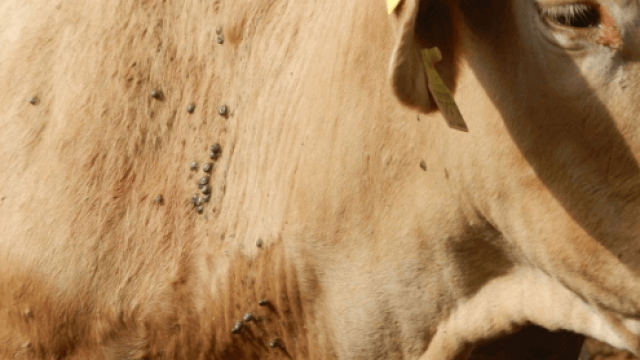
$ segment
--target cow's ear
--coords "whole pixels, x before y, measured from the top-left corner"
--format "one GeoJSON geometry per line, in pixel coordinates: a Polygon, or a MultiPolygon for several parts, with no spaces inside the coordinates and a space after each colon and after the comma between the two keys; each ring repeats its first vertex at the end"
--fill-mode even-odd
{"type": "Polygon", "coordinates": [[[437,105],[429,92],[429,78],[426,72],[422,51],[428,48],[437,47],[442,54],[443,60],[437,64],[437,70],[447,87],[453,91],[455,75],[455,40],[457,33],[454,23],[452,7],[456,1],[448,0],[387,0],[389,15],[396,36],[394,48],[390,60],[389,71],[390,83],[396,96],[400,102],[423,113],[427,113],[437,109],[437,105]]]}
{"type": "Polygon", "coordinates": [[[421,112],[426,113],[434,109],[436,105],[429,96],[428,83],[415,33],[416,23],[419,7],[419,0],[406,0],[402,2],[387,1],[392,22],[395,29],[396,40],[389,67],[390,83],[396,96],[400,102],[411,108],[415,108],[421,112]]]}

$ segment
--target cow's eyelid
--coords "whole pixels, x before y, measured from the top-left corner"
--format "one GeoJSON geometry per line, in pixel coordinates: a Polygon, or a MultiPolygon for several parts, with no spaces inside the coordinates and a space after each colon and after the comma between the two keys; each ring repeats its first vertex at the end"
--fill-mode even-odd
{"type": "Polygon", "coordinates": [[[600,15],[599,10],[595,5],[588,3],[571,3],[573,4],[568,4],[545,6],[539,6],[539,10],[542,17],[547,21],[555,25],[571,28],[577,28],[582,29],[598,27],[600,24],[600,15]]]}

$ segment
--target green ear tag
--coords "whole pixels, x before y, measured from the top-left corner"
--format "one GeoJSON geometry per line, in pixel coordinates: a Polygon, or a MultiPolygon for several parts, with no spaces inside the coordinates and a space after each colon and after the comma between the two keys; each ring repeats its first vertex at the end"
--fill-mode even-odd
{"type": "Polygon", "coordinates": [[[442,60],[442,55],[438,48],[434,48],[422,50],[422,57],[428,79],[428,86],[431,93],[449,126],[455,129],[468,132],[467,126],[460,112],[450,91],[443,81],[435,68],[434,63],[442,60]]]}

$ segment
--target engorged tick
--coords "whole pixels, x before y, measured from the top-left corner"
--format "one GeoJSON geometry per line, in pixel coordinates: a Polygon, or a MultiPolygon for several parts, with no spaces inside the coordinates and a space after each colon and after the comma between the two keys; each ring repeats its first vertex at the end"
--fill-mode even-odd
{"type": "Polygon", "coordinates": [[[233,335],[234,334],[238,334],[241,331],[243,327],[243,323],[242,321],[237,321],[231,331],[233,335]]]}

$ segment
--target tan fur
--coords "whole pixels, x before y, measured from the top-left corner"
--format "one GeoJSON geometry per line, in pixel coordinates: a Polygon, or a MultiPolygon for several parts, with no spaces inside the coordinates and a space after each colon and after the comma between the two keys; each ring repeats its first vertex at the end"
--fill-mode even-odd
{"type": "Polygon", "coordinates": [[[638,3],[619,0],[596,1],[608,11],[602,42],[594,39],[586,53],[564,51],[549,42],[578,42],[571,34],[542,27],[533,1],[407,0],[389,17],[383,1],[214,0],[210,1],[0,1],[0,275],[0,359],[504,359],[577,357],[582,334],[640,353],[640,246],[637,221],[640,211],[640,139],[637,126],[640,43],[638,3]],[[422,47],[439,46],[445,59],[436,65],[454,94],[471,132],[463,133],[449,129],[429,98],[423,70],[412,56],[422,47]],[[217,141],[223,148],[211,176],[212,198],[199,216],[189,202],[203,173],[188,170],[190,161],[207,162],[209,146],[217,141]],[[231,330],[247,311],[258,317],[235,335],[231,330]],[[162,100],[150,98],[151,89],[162,90],[162,100]],[[224,44],[216,42],[218,25],[223,28],[224,44]],[[227,116],[217,114],[222,104],[230,107],[227,116]],[[185,109],[195,103],[193,115],[185,109]]]}

